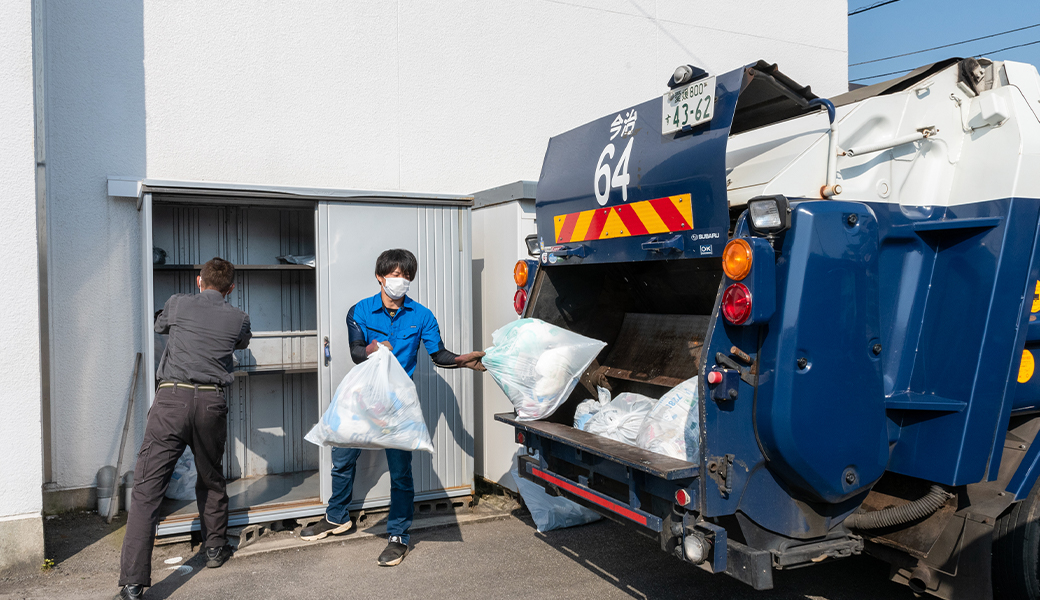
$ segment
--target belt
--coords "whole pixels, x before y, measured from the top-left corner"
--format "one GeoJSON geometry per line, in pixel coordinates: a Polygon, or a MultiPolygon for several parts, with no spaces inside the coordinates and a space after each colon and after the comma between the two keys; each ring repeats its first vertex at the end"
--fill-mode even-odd
{"type": "Polygon", "coordinates": [[[204,391],[222,391],[224,387],[213,384],[200,385],[178,382],[165,382],[159,384],[158,389],[167,388],[178,388],[176,387],[191,389],[196,389],[204,391]]]}

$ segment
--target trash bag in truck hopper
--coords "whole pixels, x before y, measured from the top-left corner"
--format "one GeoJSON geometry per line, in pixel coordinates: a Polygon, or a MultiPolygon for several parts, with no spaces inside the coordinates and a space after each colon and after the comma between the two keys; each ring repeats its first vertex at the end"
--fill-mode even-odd
{"type": "Polygon", "coordinates": [[[593,416],[610,403],[611,399],[611,392],[605,388],[596,386],[598,398],[585,400],[578,404],[575,411],[573,422],[574,428],[584,430],[585,426],[593,416]]]}
{"type": "Polygon", "coordinates": [[[326,412],[305,437],[311,443],[328,446],[375,449],[423,450],[433,453],[433,446],[422,413],[414,383],[389,349],[381,345],[367,360],[350,370],[339,385],[326,412]]]}
{"type": "Polygon", "coordinates": [[[699,462],[699,390],[696,378],[692,378],[669,391],[658,401],[643,421],[637,436],[636,443],[639,447],[674,458],[691,462],[699,462]]]}
{"type": "Polygon", "coordinates": [[[596,435],[631,445],[636,445],[636,439],[645,418],[654,406],[655,400],[646,396],[628,392],[623,392],[593,414],[582,427],[583,430],[596,435]]]}
{"type": "Polygon", "coordinates": [[[569,396],[579,379],[606,344],[580,335],[537,319],[521,319],[504,326],[492,334],[493,346],[486,349],[482,362],[516,409],[518,420],[538,420],[551,415],[569,396]]]}

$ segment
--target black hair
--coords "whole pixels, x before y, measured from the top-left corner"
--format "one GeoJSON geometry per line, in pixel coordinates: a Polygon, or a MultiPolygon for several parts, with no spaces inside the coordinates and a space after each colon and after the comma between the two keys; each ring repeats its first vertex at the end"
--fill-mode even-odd
{"type": "Polygon", "coordinates": [[[408,250],[404,249],[391,249],[385,251],[380,254],[376,261],[375,274],[378,276],[385,277],[399,268],[404,275],[409,281],[413,280],[418,268],[417,260],[414,254],[408,250]]]}
{"type": "Polygon", "coordinates": [[[234,281],[235,269],[232,263],[220,258],[215,257],[203,265],[200,273],[204,287],[215,289],[226,295],[234,281]]]}

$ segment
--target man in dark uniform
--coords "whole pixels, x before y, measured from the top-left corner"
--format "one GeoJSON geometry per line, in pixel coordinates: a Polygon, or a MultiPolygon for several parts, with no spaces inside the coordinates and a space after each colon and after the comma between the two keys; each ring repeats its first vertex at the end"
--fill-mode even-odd
{"type": "Polygon", "coordinates": [[[170,335],[156,374],[159,384],[150,410],[134,474],[134,484],[122,552],[118,598],[142,598],[143,588],[151,585],[151,560],[160,507],[177,462],[187,446],[193,450],[198,477],[196,496],[201,519],[201,530],[208,568],[218,568],[231,556],[231,548],[227,545],[228,503],[222,460],[225,449],[228,411],[224,392],[233,381],[233,350],[247,348],[251,336],[249,315],[224,301],[234,288],[234,265],[215,257],[204,265],[197,280],[199,295],[178,294],[171,297],[155,319],[155,333],[170,335]]]}
{"type": "MultiPolygon", "coordinates": [[[[346,316],[351,357],[356,365],[364,361],[382,345],[390,349],[410,377],[414,374],[420,342],[424,345],[434,365],[443,368],[465,367],[480,371],[486,370],[481,361],[484,352],[473,352],[460,356],[446,350],[441,339],[437,320],[431,311],[405,295],[418,269],[416,257],[408,250],[394,249],[383,252],[377,259],[375,273],[381,288],[380,293],[360,301],[349,310],[346,316]]],[[[412,451],[385,449],[391,480],[391,496],[387,527],[389,543],[376,562],[381,566],[395,566],[403,560],[408,551],[409,533],[414,510],[414,487],[412,475],[412,451]]],[[[301,539],[311,541],[348,532],[354,527],[348,511],[351,501],[356,464],[361,452],[360,448],[332,448],[332,491],[325,517],[317,523],[301,530],[301,539]]]]}

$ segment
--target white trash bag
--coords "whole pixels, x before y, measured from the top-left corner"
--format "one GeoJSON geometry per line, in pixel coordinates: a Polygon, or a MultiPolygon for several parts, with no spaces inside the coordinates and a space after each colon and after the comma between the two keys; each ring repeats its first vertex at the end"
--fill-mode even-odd
{"type": "Polygon", "coordinates": [[[542,486],[521,477],[515,467],[511,473],[526,507],[529,511],[536,526],[537,531],[543,533],[551,530],[581,525],[596,521],[602,518],[599,514],[576,503],[566,498],[558,496],[550,496],[542,486]]]}
{"type": "Polygon", "coordinates": [[[377,350],[364,362],[352,369],[340,383],[326,412],[305,437],[307,441],[319,445],[342,447],[376,449],[424,450],[433,454],[433,447],[424,419],[414,383],[389,349],[380,344],[377,350]]]}
{"type": "Polygon", "coordinates": [[[611,392],[605,388],[597,386],[598,399],[587,399],[577,405],[575,412],[573,422],[574,429],[584,429],[585,424],[597,413],[611,401],[611,392]]]}
{"type": "Polygon", "coordinates": [[[637,445],[642,448],[678,459],[693,462],[699,461],[699,389],[696,377],[688,380],[666,393],[657,403],[644,420],[637,436],[637,445]]]}
{"type": "Polygon", "coordinates": [[[193,454],[190,447],[185,447],[184,451],[175,465],[174,471],[167,489],[165,496],[172,499],[181,500],[196,500],[196,494],[195,489],[197,481],[197,472],[193,454]]]}
{"type": "Polygon", "coordinates": [[[596,412],[585,424],[583,430],[604,437],[632,445],[636,445],[636,440],[641,426],[644,419],[654,406],[655,401],[647,396],[626,392],[620,394],[596,412]]]}
{"type": "Polygon", "coordinates": [[[551,415],[568,397],[582,375],[606,344],[536,319],[520,319],[500,328],[492,334],[493,346],[487,349],[482,363],[508,397],[516,410],[519,421],[537,420],[551,415]]]}

